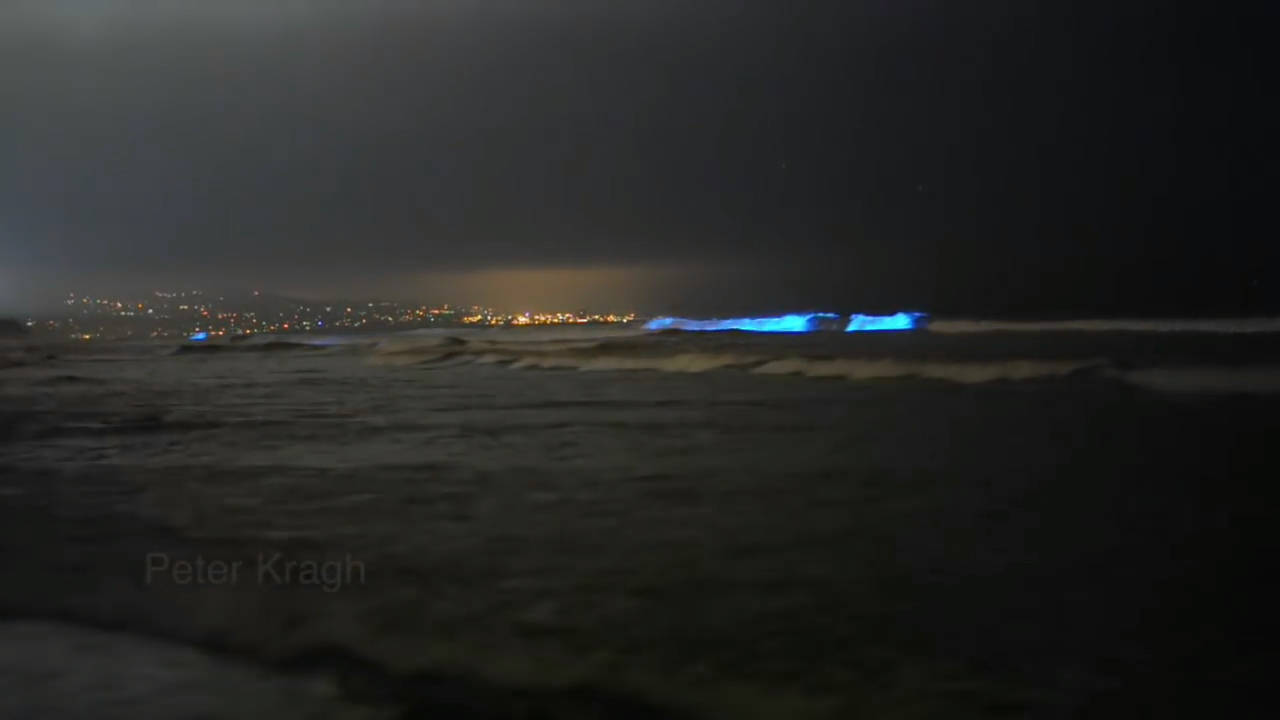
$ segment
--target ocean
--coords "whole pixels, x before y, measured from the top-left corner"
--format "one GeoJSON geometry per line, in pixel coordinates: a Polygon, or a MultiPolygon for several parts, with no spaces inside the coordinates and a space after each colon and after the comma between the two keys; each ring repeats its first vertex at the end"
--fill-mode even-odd
{"type": "Polygon", "coordinates": [[[11,341],[0,355],[0,717],[109,718],[682,718],[1244,717],[1277,659],[1270,632],[1277,600],[1267,568],[1276,552],[1274,443],[1280,402],[1280,320],[1003,323],[943,319],[911,333],[703,333],[599,327],[410,332],[391,335],[258,337],[238,343],[11,341]]]}

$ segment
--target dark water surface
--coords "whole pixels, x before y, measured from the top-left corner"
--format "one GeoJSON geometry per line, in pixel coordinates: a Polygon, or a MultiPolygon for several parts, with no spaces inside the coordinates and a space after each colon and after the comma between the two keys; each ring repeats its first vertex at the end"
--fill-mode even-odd
{"type": "Polygon", "coordinates": [[[476,335],[453,341],[434,335],[307,346],[256,343],[180,350],[162,344],[11,348],[0,376],[0,604],[8,710],[75,712],[113,701],[120,717],[146,717],[145,708],[201,708],[219,717],[386,717],[950,717],[1245,716],[1270,677],[1275,496],[1277,334],[1033,333],[843,337],[476,335]],[[237,582],[175,577],[173,563],[242,562],[237,582]],[[360,569],[324,583],[300,574],[308,567],[360,569]],[[257,571],[275,553],[299,572],[286,578],[257,571]],[[93,683],[109,668],[137,685],[121,699],[121,681],[93,683]],[[156,641],[190,643],[215,654],[192,653],[156,641]]]}

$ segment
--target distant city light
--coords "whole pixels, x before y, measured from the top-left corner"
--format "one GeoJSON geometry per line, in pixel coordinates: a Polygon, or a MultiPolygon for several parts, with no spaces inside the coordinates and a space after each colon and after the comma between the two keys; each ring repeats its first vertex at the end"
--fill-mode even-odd
{"type": "Polygon", "coordinates": [[[189,340],[194,341],[202,342],[208,340],[209,334],[208,332],[197,332],[189,337],[189,340]]]}
{"type": "Polygon", "coordinates": [[[95,298],[70,293],[65,301],[67,317],[31,325],[38,332],[65,333],[78,339],[118,339],[130,337],[181,338],[198,342],[228,335],[270,332],[340,332],[347,330],[414,328],[446,323],[490,327],[583,324],[626,324],[637,320],[634,313],[541,312],[521,310],[518,314],[473,305],[470,314],[453,305],[419,307],[386,302],[340,308],[331,302],[316,306],[300,301],[274,297],[270,306],[261,304],[268,296],[256,292],[247,307],[228,303],[227,297],[197,293],[152,291],[145,301],[95,298]]]}

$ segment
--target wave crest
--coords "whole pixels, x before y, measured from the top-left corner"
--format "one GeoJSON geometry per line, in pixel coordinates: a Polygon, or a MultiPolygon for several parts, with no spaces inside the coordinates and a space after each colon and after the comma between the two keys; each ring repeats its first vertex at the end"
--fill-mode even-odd
{"type": "Polygon", "coordinates": [[[785,358],[768,362],[753,369],[753,374],[800,375],[817,378],[828,377],[863,380],[899,378],[928,378],[969,384],[999,381],[1013,381],[1066,376],[1083,371],[1103,368],[1108,364],[1103,360],[1075,361],[1040,361],[1016,360],[993,362],[918,362],[890,360],[785,358]]]}
{"type": "Polygon", "coordinates": [[[977,383],[1059,377],[1108,366],[1106,360],[1074,360],[1052,361],[1020,360],[985,362],[925,362],[889,359],[827,358],[727,352],[656,352],[654,348],[633,345],[585,344],[566,346],[517,347],[483,343],[469,343],[448,348],[432,347],[383,351],[369,359],[376,364],[421,365],[435,368],[465,365],[502,365],[514,370],[569,370],[581,372],[642,371],[677,373],[698,373],[735,369],[761,375],[797,375],[816,378],[843,378],[851,380],[906,378],[928,378],[963,383],[977,383]]]}

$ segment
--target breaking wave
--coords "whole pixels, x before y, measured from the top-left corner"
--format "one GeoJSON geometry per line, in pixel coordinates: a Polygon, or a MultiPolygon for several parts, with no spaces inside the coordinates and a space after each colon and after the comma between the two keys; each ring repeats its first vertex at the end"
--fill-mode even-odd
{"type": "Polygon", "coordinates": [[[892,315],[882,316],[855,314],[851,315],[844,332],[872,332],[912,330],[923,326],[927,316],[923,313],[913,312],[899,312],[892,315]]]}
{"type": "MultiPolygon", "coordinates": [[[[1272,329],[1280,333],[1280,319],[1020,322],[933,320],[925,332],[876,338],[843,333],[846,316],[818,317],[824,332],[778,337],[748,331],[686,332],[684,328],[646,329],[640,326],[495,329],[457,328],[342,336],[258,335],[231,342],[68,344],[17,348],[0,355],[0,367],[6,382],[30,382],[40,387],[71,386],[92,387],[97,371],[79,363],[149,361],[164,356],[239,356],[243,353],[318,356],[345,355],[371,365],[416,366],[431,370],[472,366],[526,371],[703,373],[732,372],[762,376],[789,376],[857,381],[925,379],[965,384],[1066,379],[1083,375],[1160,392],[1226,394],[1280,394],[1280,338],[1264,335],[1272,329]],[[1006,332],[1005,337],[957,336],[985,332],[1006,332]],[[1075,331],[1079,336],[1054,335],[1054,331],[1075,331]],[[1224,333],[1249,333],[1253,336],[1232,338],[1224,333]]],[[[809,325],[816,316],[795,316],[809,325]]]]}
{"type": "Polygon", "coordinates": [[[662,353],[640,345],[610,345],[606,343],[553,344],[523,347],[486,343],[464,343],[448,346],[433,345],[381,350],[369,359],[376,364],[454,367],[465,365],[499,365],[515,370],[541,369],[587,372],[642,371],[674,373],[700,373],[722,370],[737,370],[760,375],[793,375],[817,378],[843,378],[853,380],[867,380],[901,378],[923,378],[969,383],[1060,377],[1107,366],[1106,360],[1069,360],[1059,361],[1015,360],[988,362],[926,362],[891,359],[825,358],[755,353],[670,351],[662,353]]]}
{"type": "Polygon", "coordinates": [[[647,330],[660,331],[674,330],[699,332],[736,331],[767,333],[805,333],[823,330],[839,330],[842,323],[844,333],[912,330],[921,327],[926,317],[923,313],[911,312],[899,312],[894,314],[881,316],[858,314],[850,315],[846,322],[839,314],[831,313],[792,314],[757,318],[707,319],[703,320],[669,317],[655,318],[644,325],[647,330]]]}
{"type": "Polygon", "coordinates": [[[516,370],[552,370],[582,372],[653,372],[687,374],[732,371],[764,376],[792,376],[866,381],[900,379],[928,379],[964,384],[1042,380],[1089,376],[1116,380],[1154,391],[1186,393],[1269,394],[1280,392],[1280,366],[1239,366],[1137,367],[1102,356],[1066,358],[1004,358],[959,360],[888,357],[837,357],[796,353],[797,348],[753,344],[739,345],[737,339],[709,349],[692,349],[682,341],[660,343],[608,340],[525,342],[470,341],[459,337],[440,337],[423,344],[381,345],[366,359],[370,364],[410,366],[438,369],[468,366],[496,366],[516,370]]]}
{"type": "Polygon", "coordinates": [[[1062,377],[1086,371],[1102,369],[1108,364],[1103,360],[1081,361],[1039,361],[1017,360],[993,362],[916,362],[892,360],[868,360],[846,359],[815,360],[800,358],[787,358],[769,362],[755,368],[751,371],[758,374],[797,375],[820,378],[829,377],[862,380],[901,378],[922,378],[951,381],[966,384],[1062,377]]]}
{"type": "Polygon", "coordinates": [[[742,331],[772,333],[804,333],[816,330],[822,321],[836,320],[840,316],[830,313],[816,313],[814,314],[793,314],[771,317],[696,320],[692,319],[669,317],[662,317],[651,320],[644,326],[648,330],[674,330],[703,332],[712,331],[742,331]]]}

